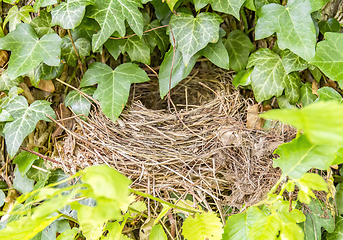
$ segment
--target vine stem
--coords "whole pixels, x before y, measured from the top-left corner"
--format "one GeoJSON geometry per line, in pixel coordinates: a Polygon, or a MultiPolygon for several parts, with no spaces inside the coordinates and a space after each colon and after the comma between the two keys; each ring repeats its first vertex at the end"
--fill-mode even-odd
{"type": "Polygon", "coordinates": [[[166,205],[172,208],[174,208],[191,213],[201,213],[201,211],[199,210],[193,210],[182,207],[176,205],[163,200],[146,193],[141,192],[133,189],[129,188],[130,191],[135,194],[146,198],[149,198],[156,201],[166,205]]]}
{"type": "Polygon", "coordinates": [[[68,34],[70,38],[74,51],[77,57],[79,66],[80,66],[81,74],[81,79],[83,75],[83,69],[81,60],[76,48],[75,44],[70,31],[71,30],[67,29],[68,34]]]}

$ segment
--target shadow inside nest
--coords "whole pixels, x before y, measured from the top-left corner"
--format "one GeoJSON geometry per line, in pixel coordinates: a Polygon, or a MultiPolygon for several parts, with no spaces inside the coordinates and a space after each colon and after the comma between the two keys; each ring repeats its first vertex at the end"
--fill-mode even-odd
{"type": "MultiPolygon", "coordinates": [[[[113,167],[131,179],[133,188],[146,189],[150,194],[163,198],[172,194],[184,198],[188,195],[207,209],[214,209],[220,213],[223,218],[228,214],[227,210],[231,207],[240,209],[243,205],[249,206],[260,200],[278,180],[281,174],[279,170],[272,167],[273,152],[279,144],[290,141],[296,132],[290,127],[281,125],[266,131],[248,129],[245,125],[248,101],[227,82],[223,82],[222,78],[229,78],[223,75],[217,81],[216,87],[210,86],[216,94],[209,90],[198,84],[199,78],[206,86],[211,82],[194,76],[185,79],[179,86],[185,86],[195,92],[199,92],[199,96],[208,96],[207,100],[197,106],[187,103],[183,105],[178,101],[177,105],[184,108],[177,110],[182,123],[175,112],[148,109],[142,102],[142,96],[153,98],[147,92],[153,92],[145,89],[147,85],[137,85],[135,90],[136,94],[141,92],[139,101],[134,101],[115,124],[97,109],[93,111],[87,122],[78,118],[73,128],[73,134],[69,134],[64,140],[57,143],[60,147],[59,155],[60,161],[75,168],[84,168],[92,165],[105,164],[113,167]]],[[[187,99],[193,98],[195,102],[197,97],[193,95],[187,99]]],[[[212,84],[215,85],[215,81],[212,77],[212,84]]],[[[175,94],[171,97],[179,98],[175,94]]]]}

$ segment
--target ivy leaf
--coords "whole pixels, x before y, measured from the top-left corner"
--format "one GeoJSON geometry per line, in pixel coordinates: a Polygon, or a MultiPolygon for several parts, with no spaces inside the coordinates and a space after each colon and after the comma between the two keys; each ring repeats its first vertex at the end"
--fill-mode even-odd
{"type": "MultiPolygon", "coordinates": [[[[18,165],[18,169],[21,175],[24,176],[31,167],[34,161],[39,159],[40,158],[36,155],[26,151],[23,151],[17,155],[14,160],[13,163],[18,165]]],[[[36,152],[39,149],[35,149],[36,152]]]]}
{"type": "Polygon", "coordinates": [[[1,75],[0,78],[0,91],[9,90],[13,87],[16,86],[18,86],[23,80],[23,78],[22,77],[18,77],[14,79],[11,79],[8,75],[8,70],[4,70],[1,75]]]}
{"type": "Polygon", "coordinates": [[[149,239],[154,240],[166,240],[168,239],[166,234],[163,229],[163,228],[159,223],[158,225],[154,225],[151,230],[150,234],[149,239]]]}
{"type": "Polygon", "coordinates": [[[342,100],[342,97],[337,91],[330,87],[325,86],[317,90],[319,96],[318,100],[321,101],[337,100],[340,101],[342,100]]]}
{"type": "Polygon", "coordinates": [[[40,12],[40,16],[33,19],[30,24],[33,27],[37,34],[39,38],[47,34],[54,33],[54,31],[51,27],[51,20],[52,22],[51,14],[45,11],[46,10],[41,10],[40,12]]]}
{"type": "Polygon", "coordinates": [[[174,10],[173,9],[175,5],[178,1],[179,0],[168,0],[170,1],[166,1],[166,2],[168,5],[170,9],[170,10],[174,10]]]}
{"type": "Polygon", "coordinates": [[[94,6],[89,7],[87,14],[88,17],[93,18],[100,24],[101,30],[97,34],[93,35],[92,44],[92,48],[93,52],[97,51],[108,39],[116,30],[121,36],[125,36],[126,31],[125,22],[126,19],[131,29],[141,38],[143,34],[143,18],[142,14],[139,10],[142,6],[139,0],[124,0],[120,1],[116,0],[110,0],[106,1],[100,0],[95,0],[94,6]]]}
{"type": "Polygon", "coordinates": [[[249,238],[248,239],[249,232],[251,228],[260,218],[264,216],[263,212],[258,208],[253,206],[248,208],[245,212],[237,214],[231,215],[228,219],[224,228],[224,233],[222,237],[223,239],[238,240],[248,240],[249,238]]]}
{"type": "Polygon", "coordinates": [[[182,80],[187,77],[193,68],[197,60],[200,55],[199,53],[196,54],[191,58],[187,67],[184,65],[182,55],[180,51],[176,49],[175,52],[174,62],[173,67],[171,80],[170,77],[170,73],[173,60],[173,49],[171,48],[166,54],[162,63],[160,67],[159,76],[159,86],[160,96],[162,100],[166,96],[170,89],[174,87],[182,80]]]}
{"type": "Polygon", "coordinates": [[[169,38],[166,33],[166,29],[162,28],[158,28],[157,30],[156,28],[161,26],[159,20],[154,20],[145,27],[145,31],[152,29],[156,29],[151,31],[146,33],[146,35],[144,35],[146,42],[150,44],[152,51],[157,45],[160,50],[162,54],[163,55],[164,55],[168,48],[170,41],[169,43],[169,38]]]}
{"type": "MultiPolygon", "coordinates": [[[[305,240],[310,240],[314,239],[321,240],[322,232],[322,228],[325,228],[329,233],[333,233],[335,229],[335,222],[330,212],[325,205],[325,204],[320,201],[316,199],[315,199],[311,201],[311,203],[306,207],[308,207],[306,213],[305,212],[306,217],[306,221],[303,223],[298,224],[302,227],[305,234],[305,240]]],[[[336,218],[337,220],[337,215],[336,218]]]]}
{"type": "Polygon", "coordinates": [[[33,190],[34,180],[29,179],[26,175],[22,176],[17,167],[15,170],[15,177],[13,181],[13,188],[14,188],[22,193],[28,193],[32,191],[33,190]]]}
{"type": "Polygon", "coordinates": [[[263,6],[268,4],[273,3],[279,4],[281,2],[278,0],[254,0],[255,4],[256,10],[260,10],[263,6]]]}
{"type": "Polygon", "coordinates": [[[230,66],[230,60],[228,52],[225,47],[222,41],[222,39],[219,39],[217,43],[210,43],[201,51],[202,55],[209,59],[209,60],[217,66],[221,68],[229,70],[230,66]]]}
{"type": "Polygon", "coordinates": [[[41,63],[34,71],[34,75],[32,78],[30,75],[31,82],[33,86],[38,87],[39,82],[41,79],[46,80],[50,80],[54,78],[58,77],[62,74],[64,66],[65,65],[61,63],[60,66],[54,67],[56,66],[49,66],[43,63],[41,63]]]}
{"type": "MultiPolygon", "coordinates": [[[[202,12],[195,18],[191,14],[181,13],[178,15],[174,15],[171,17],[170,24],[172,30],[175,38],[177,49],[182,53],[184,65],[187,66],[192,56],[202,49],[206,47],[209,42],[216,43],[219,39],[219,24],[223,21],[220,16],[214,13],[202,12]]],[[[172,38],[171,34],[170,32],[170,37],[172,38]]]]}
{"type": "Polygon", "coordinates": [[[281,230],[280,239],[302,239],[300,240],[304,239],[304,233],[300,227],[296,224],[291,222],[292,223],[282,223],[281,226],[281,230]]]}
{"type": "Polygon", "coordinates": [[[278,154],[280,157],[274,160],[273,166],[282,168],[283,176],[288,176],[293,179],[300,179],[306,172],[312,168],[316,168],[324,170],[330,167],[335,158],[335,155],[339,148],[339,147],[332,145],[317,145],[310,142],[305,135],[301,135],[299,138],[293,139],[290,143],[286,143],[279,146],[277,150],[275,150],[275,154],[278,154]]]}
{"type": "Polygon", "coordinates": [[[314,58],[309,62],[316,66],[326,75],[331,79],[335,81],[339,81],[343,79],[343,72],[341,71],[343,68],[343,55],[341,54],[343,51],[343,35],[340,33],[325,32],[324,37],[325,35],[325,40],[318,43],[317,45],[316,54],[314,58]]]}
{"type": "Polygon", "coordinates": [[[314,11],[309,0],[293,0],[288,2],[287,6],[283,6],[278,4],[269,4],[262,7],[260,17],[257,22],[255,34],[256,40],[262,39],[270,36],[275,32],[277,33],[278,41],[278,45],[282,50],[287,48],[304,59],[309,60],[313,58],[315,54],[316,36],[316,31],[311,16],[311,12],[315,12],[314,11]],[[275,21],[275,19],[279,19],[282,21],[275,21]]]}
{"type": "Polygon", "coordinates": [[[95,92],[93,97],[100,101],[101,108],[105,115],[114,121],[118,118],[125,106],[127,102],[129,94],[131,84],[145,82],[150,80],[145,71],[141,69],[137,65],[130,63],[125,63],[120,65],[113,71],[107,64],[97,62],[92,64],[86,72],[81,82],[80,87],[90,86],[96,84],[98,84],[97,90],[95,92]]]}
{"type": "Polygon", "coordinates": [[[327,32],[339,32],[340,30],[340,24],[335,18],[331,18],[326,21],[322,21],[318,23],[318,24],[320,31],[323,35],[327,32]]]}
{"type": "Polygon", "coordinates": [[[300,76],[298,72],[293,72],[289,74],[285,77],[284,85],[285,83],[285,95],[290,104],[296,104],[300,97],[300,90],[301,80],[300,76]]]}
{"type": "MultiPolygon", "coordinates": [[[[76,67],[77,63],[77,56],[76,54],[70,38],[68,35],[67,35],[62,38],[63,42],[61,46],[61,58],[65,59],[66,63],[70,66],[76,67]]],[[[80,38],[75,41],[74,42],[76,49],[81,59],[81,60],[85,57],[90,55],[91,47],[91,45],[89,41],[85,38],[80,38]]]]}
{"type": "Polygon", "coordinates": [[[19,96],[14,99],[11,102],[5,109],[14,119],[14,121],[7,123],[4,128],[5,139],[8,153],[11,158],[16,154],[21,144],[25,138],[27,136],[34,130],[37,123],[40,120],[50,121],[50,119],[46,117],[47,114],[55,119],[55,112],[51,108],[49,102],[42,100],[36,101],[29,106],[24,96],[19,96]]]}
{"type": "Polygon", "coordinates": [[[335,226],[335,230],[331,233],[326,234],[326,239],[329,240],[340,240],[342,236],[343,232],[343,217],[341,216],[336,216],[336,222],[334,226],[335,226]]]}
{"type": "Polygon", "coordinates": [[[255,48],[248,37],[245,33],[239,30],[235,30],[231,32],[230,32],[228,36],[226,41],[224,42],[225,46],[229,53],[230,63],[230,68],[237,72],[244,70],[247,64],[250,52],[254,51],[256,49],[255,48]]]}
{"type": "Polygon", "coordinates": [[[252,227],[249,232],[248,239],[254,239],[258,240],[269,239],[276,239],[276,237],[278,233],[281,228],[281,222],[278,216],[275,213],[273,214],[261,217],[252,227]]]}
{"type": "Polygon", "coordinates": [[[69,229],[61,233],[56,239],[57,240],[74,240],[76,236],[78,233],[78,229],[74,227],[73,229],[69,229]]]}
{"type": "MultiPolygon", "coordinates": [[[[66,107],[70,106],[75,114],[78,115],[83,115],[88,116],[91,107],[91,103],[89,99],[87,99],[81,94],[78,91],[74,90],[70,92],[69,92],[65,100],[65,105],[66,107]]],[[[96,89],[97,88],[90,87],[89,88],[85,88],[81,90],[83,92],[88,95],[93,95],[96,89]]]]}
{"type": "Polygon", "coordinates": [[[238,86],[246,86],[250,84],[251,84],[251,80],[250,76],[253,70],[254,69],[249,69],[251,70],[243,70],[237,73],[234,78],[232,82],[232,83],[237,90],[238,86]]]}
{"type": "Polygon", "coordinates": [[[66,2],[62,2],[56,7],[51,11],[52,19],[52,26],[58,25],[65,29],[73,29],[79,25],[81,23],[85,13],[86,6],[89,5],[93,4],[93,0],[69,0],[66,2]]]}
{"type": "Polygon", "coordinates": [[[339,145],[340,147],[343,143],[343,127],[341,121],[343,117],[343,105],[342,105],[336,101],[319,101],[301,109],[283,110],[275,110],[269,111],[260,115],[263,118],[269,119],[278,120],[291,125],[295,127],[299,130],[304,132],[308,137],[311,142],[318,144],[339,145]],[[326,123],[330,122],[330,124],[326,123]]]}
{"type": "Polygon", "coordinates": [[[57,3],[57,0],[36,0],[34,4],[34,7],[33,8],[35,12],[39,12],[38,11],[41,7],[45,7],[50,6],[57,3]]]}
{"type": "Polygon", "coordinates": [[[56,34],[52,34],[44,35],[40,40],[38,37],[33,28],[29,24],[23,23],[18,25],[15,31],[11,32],[3,38],[0,38],[0,49],[8,50],[12,51],[11,56],[9,61],[8,74],[10,78],[14,79],[31,71],[37,67],[42,61],[48,65],[53,66],[60,66],[60,46],[62,39],[56,34]]]}
{"type": "Polygon", "coordinates": [[[286,71],[287,74],[296,71],[301,71],[307,68],[308,66],[307,62],[299,56],[290,51],[291,50],[286,49],[286,50],[281,51],[280,55],[282,59],[282,62],[286,71]]]}
{"type": "Polygon", "coordinates": [[[222,234],[223,232],[222,225],[219,218],[218,218],[214,212],[209,212],[205,213],[196,213],[194,217],[192,216],[187,217],[183,224],[182,229],[182,233],[186,240],[187,239],[202,239],[221,240],[222,234]]]}
{"type": "Polygon", "coordinates": [[[97,33],[100,29],[100,27],[98,23],[93,19],[85,17],[82,21],[80,25],[78,26],[73,30],[71,32],[73,39],[84,38],[88,39],[91,43],[93,35],[97,33]]]}
{"type": "Polygon", "coordinates": [[[127,52],[129,56],[132,61],[136,61],[148,64],[149,66],[150,62],[150,49],[145,42],[144,39],[137,36],[133,36],[133,37],[118,40],[110,39],[105,43],[105,47],[106,47],[114,58],[117,59],[121,51],[121,53],[123,53],[127,52]]]}
{"type": "Polygon", "coordinates": [[[21,7],[20,11],[16,5],[14,5],[8,12],[8,14],[5,19],[3,25],[4,27],[9,21],[9,28],[10,32],[15,30],[17,25],[23,22],[28,23],[32,22],[31,21],[31,17],[29,13],[34,11],[32,7],[33,6],[28,5],[21,7]]]}
{"type": "Polygon", "coordinates": [[[279,55],[278,55],[269,49],[265,48],[261,48],[250,56],[247,68],[255,66],[253,71],[250,76],[252,81],[252,86],[255,96],[257,102],[259,102],[270,99],[273,96],[280,96],[283,92],[285,85],[284,85],[286,73],[279,55]]]}
{"type": "Polygon", "coordinates": [[[195,7],[197,11],[206,6],[208,3],[211,4],[213,10],[215,11],[222,12],[233,15],[234,16],[238,19],[240,19],[240,10],[242,6],[245,2],[245,0],[224,0],[220,1],[216,0],[194,0],[195,7]]]}
{"type": "Polygon", "coordinates": [[[312,91],[312,87],[310,83],[304,83],[300,89],[300,97],[301,95],[299,102],[304,106],[310,105],[312,103],[317,99],[317,95],[313,94],[312,91]]]}

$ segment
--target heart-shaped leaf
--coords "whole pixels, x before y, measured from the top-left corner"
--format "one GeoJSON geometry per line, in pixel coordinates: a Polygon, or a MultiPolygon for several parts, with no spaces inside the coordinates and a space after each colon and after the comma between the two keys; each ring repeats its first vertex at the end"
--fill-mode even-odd
{"type": "Polygon", "coordinates": [[[282,62],[286,71],[287,74],[296,71],[300,71],[305,69],[308,67],[308,63],[303,59],[299,56],[295,54],[291,51],[287,49],[280,52],[280,56],[282,57],[282,62]]]}
{"type": "Polygon", "coordinates": [[[230,60],[229,55],[222,41],[222,39],[219,39],[217,43],[209,43],[201,52],[201,54],[207,58],[213,63],[219,67],[229,70],[230,66],[229,68],[230,60]]]}
{"type": "Polygon", "coordinates": [[[233,15],[234,16],[238,19],[240,18],[240,10],[242,6],[245,2],[245,0],[220,0],[222,1],[214,0],[194,0],[195,7],[197,11],[204,7],[208,4],[211,4],[213,10],[215,11],[222,12],[233,15]]]}
{"type": "Polygon", "coordinates": [[[97,34],[93,35],[92,44],[92,48],[93,52],[97,51],[108,39],[116,30],[122,37],[126,34],[125,20],[127,21],[131,29],[141,38],[143,34],[143,17],[141,12],[137,9],[143,6],[139,0],[110,0],[106,1],[100,0],[95,0],[94,6],[89,7],[89,10],[87,10],[87,16],[96,20],[100,24],[101,30],[97,34]]]}
{"type": "Polygon", "coordinates": [[[55,113],[50,106],[51,103],[41,100],[36,101],[29,106],[26,99],[22,96],[18,96],[12,100],[10,104],[4,109],[10,113],[10,114],[14,119],[14,121],[6,123],[4,130],[5,137],[7,149],[9,156],[13,158],[26,136],[27,136],[34,130],[37,123],[40,120],[50,121],[50,119],[46,116],[47,114],[55,119],[55,113]]]}
{"type": "Polygon", "coordinates": [[[12,79],[8,76],[8,72],[9,71],[5,70],[1,73],[0,80],[0,91],[9,90],[13,87],[16,86],[18,86],[23,80],[23,78],[22,77],[18,77],[14,79],[12,79]]]}
{"type": "Polygon", "coordinates": [[[300,96],[299,103],[301,103],[303,107],[307,106],[314,102],[317,98],[317,95],[313,94],[312,91],[312,85],[309,83],[305,83],[304,85],[303,83],[300,89],[300,96]]]}
{"type": "MultiPolygon", "coordinates": [[[[89,99],[87,99],[81,94],[78,91],[74,90],[70,92],[69,92],[65,100],[65,105],[66,107],[70,106],[75,114],[79,115],[83,114],[82,115],[88,116],[90,111],[91,103],[89,99]]],[[[85,88],[81,90],[83,92],[88,95],[93,95],[96,89],[92,87],[88,87],[90,88],[85,88]]]]}
{"type": "Polygon", "coordinates": [[[31,17],[29,13],[34,11],[32,7],[33,6],[28,5],[21,7],[20,10],[18,8],[15,4],[8,12],[8,14],[5,19],[3,25],[5,26],[9,21],[9,28],[10,32],[15,30],[17,25],[23,22],[28,23],[32,22],[31,21],[31,17]]]}
{"type": "Polygon", "coordinates": [[[145,31],[153,29],[156,29],[146,33],[146,35],[144,35],[144,37],[146,41],[150,46],[152,50],[153,50],[157,45],[160,50],[162,54],[163,55],[164,55],[168,48],[170,41],[169,43],[169,38],[166,33],[166,29],[164,28],[157,28],[161,26],[161,22],[160,24],[159,20],[154,20],[145,27],[145,31]]]}
{"type": "Polygon", "coordinates": [[[15,31],[11,32],[3,38],[0,38],[0,49],[8,50],[12,51],[9,63],[8,72],[8,76],[13,79],[25,74],[35,69],[42,61],[48,65],[53,66],[60,66],[60,47],[62,40],[57,34],[52,34],[44,35],[40,40],[36,33],[30,24],[23,23],[18,25],[15,31]]]}
{"type": "Polygon", "coordinates": [[[224,43],[228,51],[230,60],[230,68],[237,72],[244,70],[247,64],[250,52],[254,51],[256,49],[255,48],[247,35],[243,32],[239,30],[235,30],[231,32],[230,32],[227,38],[227,39],[224,43]]]}
{"type": "Polygon", "coordinates": [[[278,4],[269,4],[262,7],[259,19],[258,20],[255,33],[256,40],[268,37],[275,32],[277,33],[278,41],[278,46],[282,49],[289,49],[304,59],[309,60],[313,58],[315,54],[316,36],[316,32],[313,21],[310,14],[315,11],[315,6],[308,0],[293,0],[288,2],[287,6],[283,6],[278,4]],[[275,19],[280,19],[280,21],[275,21],[275,19]]]}
{"type": "MultiPolygon", "coordinates": [[[[63,42],[61,46],[61,58],[65,60],[68,65],[71,66],[75,67],[77,63],[77,56],[76,54],[70,38],[68,35],[67,35],[62,38],[63,42]]],[[[89,56],[91,49],[91,45],[89,41],[85,38],[78,38],[74,43],[77,51],[81,59],[81,61],[84,57],[89,56]]]]}
{"type": "Polygon", "coordinates": [[[325,40],[318,43],[315,57],[309,62],[316,66],[326,75],[330,78],[335,81],[339,81],[343,79],[343,55],[341,54],[343,51],[343,35],[340,33],[325,32],[324,37],[325,35],[325,40]]]}
{"type": "Polygon", "coordinates": [[[34,8],[33,6],[35,12],[39,12],[38,11],[41,7],[45,7],[50,6],[57,3],[57,0],[36,0],[34,4],[34,8]]]}
{"type": "MultiPolygon", "coordinates": [[[[202,49],[206,47],[209,42],[216,43],[219,39],[219,24],[223,21],[220,16],[214,13],[203,12],[203,13],[198,14],[195,19],[192,14],[181,13],[178,15],[173,15],[170,21],[170,25],[173,32],[176,43],[177,49],[182,53],[184,65],[187,66],[192,56],[202,49]]],[[[171,42],[173,43],[172,33],[170,33],[171,42]]]]}
{"type": "Polygon", "coordinates": [[[125,106],[127,102],[129,94],[131,84],[145,82],[150,80],[145,71],[141,69],[136,65],[131,63],[126,63],[119,65],[114,71],[107,65],[103,63],[96,62],[91,65],[84,75],[80,85],[80,87],[90,86],[96,84],[98,84],[97,90],[95,92],[93,97],[100,101],[101,108],[105,115],[114,121],[118,118],[125,106]]]}
{"type": "Polygon", "coordinates": [[[32,20],[30,24],[35,30],[39,38],[47,34],[54,33],[54,31],[51,27],[51,20],[52,22],[51,14],[45,11],[46,10],[41,10],[40,12],[40,16],[36,17],[32,20]]]}
{"type": "Polygon", "coordinates": [[[93,0],[69,0],[66,2],[62,2],[56,7],[51,11],[52,19],[52,24],[53,26],[58,25],[65,29],[73,29],[79,25],[82,21],[83,18],[85,14],[86,6],[89,5],[93,4],[93,0]]]}

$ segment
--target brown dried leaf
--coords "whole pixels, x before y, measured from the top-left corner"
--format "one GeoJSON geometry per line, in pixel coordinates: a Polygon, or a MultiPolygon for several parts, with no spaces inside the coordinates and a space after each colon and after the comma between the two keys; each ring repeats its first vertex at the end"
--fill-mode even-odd
{"type": "Polygon", "coordinates": [[[256,129],[261,130],[263,126],[264,120],[260,118],[259,119],[258,113],[259,115],[259,106],[260,105],[256,104],[247,107],[247,118],[246,127],[249,129],[256,129]]]}
{"type": "Polygon", "coordinates": [[[0,53],[0,66],[3,66],[7,63],[9,56],[8,52],[4,50],[1,50],[0,53]]]}
{"type": "MultiPolygon", "coordinates": [[[[64,103],[61,103],[59,106],[58,112],[57,113],[57,117],[58,115],[60,120],[62,119],[69,118],[72,114],[72,113],[69,109],[65,107],[64,103]]],[[[52,138],[54,138],[61,135],[63,133],[64,129],[58,125],[57,126],[55,130],[52,135],[52,138]]],[[[67,119],[69,120],[65,120],[61,121],[61,124],[66,128],[71,129],[71,128],[73,124],[73,120],[71,119],[67,119]]]]}
{"type": "Polygon", "coordinates": [[[50,92],[51,93],[55,91],[55,87],[52,81],[50,80],[40,80],[38,86],[38,88],[47,92],[50,92]]]}
{"type": "Polygon", "coordinates": [[[312,93],[318,96],[319,98],[319,96],[318,92],[317,92],[320,86],[318,85],[320,84],[315,81],[313,81],[312,84],[312,93]]]}

